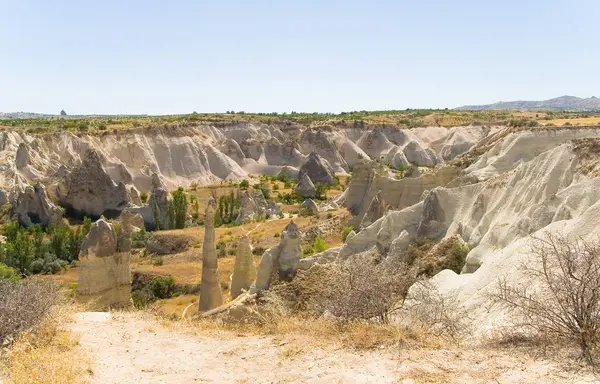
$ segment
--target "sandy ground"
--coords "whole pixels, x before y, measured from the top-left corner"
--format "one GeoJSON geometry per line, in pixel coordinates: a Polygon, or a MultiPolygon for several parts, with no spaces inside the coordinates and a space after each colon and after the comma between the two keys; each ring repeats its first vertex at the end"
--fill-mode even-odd
{"type": "Polygon", "coordinates": [[[530,355],[504,349],[470,349],[466,348],[450,350],[428,349],[385,349],[370,351],[353,351],[312,347],[308,342],[260,336],[245,336],[228,333],[220,336],[209,333],[184,331],[164,326],[153,316],[142,313],[80,313],[70,328],[80,339],[80,346],[92,361],[92,382],[97,383],[332,383],[565,383],[598,383],[586,368],[570,361],[563,361],[564,366],[547,360],[534,360],[530,355]]]}

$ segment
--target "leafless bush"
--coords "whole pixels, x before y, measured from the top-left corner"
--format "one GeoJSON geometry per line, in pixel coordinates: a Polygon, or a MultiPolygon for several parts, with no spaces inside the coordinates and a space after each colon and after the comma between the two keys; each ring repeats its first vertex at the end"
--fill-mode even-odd
{"type": "Polygon", "coordinates": [[[0,345],[4,343],[19,332],[28,330],[34,327],[48,314],[52,307],[58,303],[60,296],[59,290],[57,284],[49,280],[31,279],[15,282],[0,278],[0,345]]]}
{"type": "Polygon", "coordinates": [[[416,272],[403,263],[392,264],[387,260],[383,260],[374,252],[368,251],[361,255],[357,255],[339,266],[339,271],[335,289],[331,294],[325,304],[324,308],[334,316],[350,320],[364,319],[365,320],[376,319],[385,324],[389,322],[390,315],[399,309],[410,286],[415,280],[416,272]]]}
{"type": "Polygon", "coordinates": [[[467,309],[460,306],[455,295],[442,295],[434,284],[425,279],[421,279],[412,286],[402,309],[402,314],[405,321],[427,328],[429,332],[442,337],[448,337],[456,341],[462,338],[468,334],[470,330],[471,318],[467,309]]]}
{"type": "Polygon", "coordinates": [[[512,285],[501,279],[497,290],[493,295],[494,301],[513,311],[516,315],[516,325],[526,327],[534,331],[564,339],[576,343],[580,348],[584,359],[598,369],[597,355],[600,337],[600,244],[579,239],[570,239],[557,235],[548,235],[542,238],[536,238],[532,249],[533,259],[531,263],[522,265],[525,279],[521,284],[512,285]]]}

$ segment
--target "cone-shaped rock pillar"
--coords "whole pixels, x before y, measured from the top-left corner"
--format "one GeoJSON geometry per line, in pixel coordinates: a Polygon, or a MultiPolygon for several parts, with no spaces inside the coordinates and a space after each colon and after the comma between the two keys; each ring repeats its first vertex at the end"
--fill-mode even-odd
{"type": "Polygon", "coordinates": [[[243,236],[238,243],[234,269],[231,280],[231,288],[230,293],[232,298],[234,299],[242,293],[242,290],[248,290],[256,277],[256,269],[248,236],[243,236]]]}
{"type": "Polygon", "coordinates": [[[205,212],[205,233],[203,247],[202,277],[201,282],[199,306],[199,312],[204,312],[216,308],[223,304],[221,288],[219,283],[217,253],[215,243],[214,215],[216,204],[215,197],[211,197],[208,202],[205,212]]]}

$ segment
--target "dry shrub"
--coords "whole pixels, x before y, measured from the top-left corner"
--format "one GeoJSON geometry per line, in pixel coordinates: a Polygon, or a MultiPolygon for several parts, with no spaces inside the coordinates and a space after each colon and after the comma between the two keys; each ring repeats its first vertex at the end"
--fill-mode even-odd
{"type": "Polygon", "coordinates": [[[269,290],[269,295],[279,297],[286,306],[297,312],[304,312],[314,315],[326,314],[345,320],[377,320],[382,323],[389,323],[389,317],[401,304],[406,292],[414,280],[415,272],[403,263],[383,259],[375,247],[340,263],[316,264],[306,271],[299,271],[295,278],[291,282],[272,286],[269,290]]]}
{"type": "Polygon", "coordinates": [[[325,310],[334,316],[349,320],[377,320],[384,324],[388,323],[392,314],[401,308],[408,288],[414,283],[416,276],[416,271],[404,263],[382,259],[374,247],[372,250],[356,255],[338,266],[339,270],[337,274],[335,289],[324,304],[325,310]]]}
{"type": "Polygon", "coordinates": [[[16,384],[25,383],[36,384],[87,383],[92,372],[85,357],[77,347],[79,341],[61,327],[69,321],[76,309],[72,306],[62,303],[51,308],[32,331],[23,332],[16,336],[10,347],[5,350],[0,368],[9,381],[16,384]]]}
{"type": "Polygon", "coordinates": [[[575,343],[580,348],[584,360],[597,369],[600,337],[600,244],[579,239],[571,239],[558,235],[549,234],[542,238],[535,238],[531,251],[533,256],[532,262],[521,266],[526,280],[516,285],[511,285],[500,279],[497,291],[492,295],[492,299],[514,313],[516,326],[575,343]]]}
{"type": "Polygon", "coordinates": [[[442,295],[435,285],[424,279],[420,279],[411,288],[404,303],[401,314],[405,321],[413,325],[425,328],[427,332],[442,337],[448,337],[454,341],[457,341],[466,336],[470,331],[471,318],[467,309],[460,306],[455,295],[442,295]]]}
{"type": "Polygon", "coordinates": [[[39,324],[59,302],[61,297],[58,286],[55,282],[49,280],[39,279],[28,279],[21,281],[12,281],[4,279],[0,279],[0,320],[0,344],[5,343],[21,332],[31,330],[39,324]]]}
{"type": "Polygon", "coordinates": [[[356,349],[368,349],[392,346],[399,344],[413,343],[420,344],[433,341],[421,332],[394,325],[377,323],[365,321],[347,321],[304,313],[276,313],[272,312],[268,313],[262,311],[263,315],[259,321],[225,322],[217,318],[201,318],[191,322],[195,328],[202,331],[232,332],[236,335],[257,335],[299,340],[303,343],[324,347],[336,347],[356,349]]]}

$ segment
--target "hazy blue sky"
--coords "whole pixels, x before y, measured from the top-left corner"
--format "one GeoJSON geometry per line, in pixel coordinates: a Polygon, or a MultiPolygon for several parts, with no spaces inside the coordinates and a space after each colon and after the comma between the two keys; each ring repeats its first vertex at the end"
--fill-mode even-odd
{"type": "Polygon", "coordinates": [[[518,99],[544,99],[563,95],[600,96],[600,0],[519,0],[491,1],[478,0],[364,1],[298,0],[180,1],[126,0],[116,1],[0,0],[0,111],[27,111],[57,113],[62,109],[72,114],[224,112],[229,109],[251,111],[339,111],[453,106],[518,99]]]}

